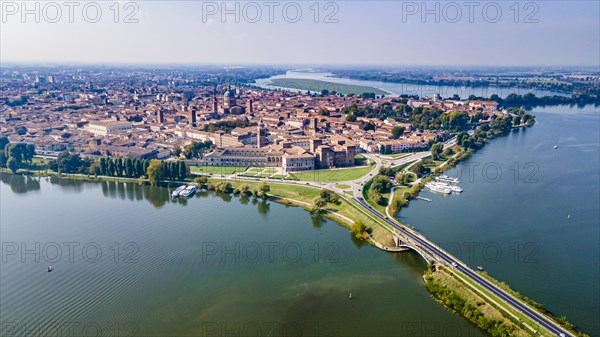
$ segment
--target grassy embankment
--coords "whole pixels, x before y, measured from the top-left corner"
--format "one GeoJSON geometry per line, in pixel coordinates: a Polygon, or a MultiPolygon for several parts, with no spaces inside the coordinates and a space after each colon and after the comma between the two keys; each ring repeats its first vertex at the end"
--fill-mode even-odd
{"type": "MultiPolygon", "coordinates": [[[[353,223],[347,220],[362,222],[371,229],[371,236],[377,241],[385,245],[392,242],[392,234],[383,224],[375,219],[363,210],[356,204],[343,196],[340,196],[340,204],[328,203],[324,208],[323,216],[332,220],[345,227],[350,229],[353,223]],[[335,214],[343,216],[345,218],[336,217],[335,214]]],[[[275,182],[268,182],[270,189],[269,195],[271,200],[286,205],[301,207],[310,212],[313,201],[319,194],[321,190],[313,187],[275,182]]],[[[241,189],[245,184],[252,190],[265,182],[259,181],[231,180],[226,181],[232,185],[232,189],[241,189]]],[[[215,184],[224,180],[216,179],[209,179],[209,182],[215,184]]]]}
{"type": "Polygon", "coordinates": [[[481,329],[487,332],[493,337],[510,336],[532,336],[531,332],[527,330],[522,323],[506,314],[504,310],[496,306],[488,299],[483,297],[474,291],[458,277],[454,272],[442,267],[436,267],[430,265],[424,277],[426,287],[436,300],[451,310],[461,315],[481,329]]]}

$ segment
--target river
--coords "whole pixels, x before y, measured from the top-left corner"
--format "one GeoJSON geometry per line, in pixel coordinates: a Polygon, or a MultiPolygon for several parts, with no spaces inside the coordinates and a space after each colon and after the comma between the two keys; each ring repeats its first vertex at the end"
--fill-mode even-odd
{"type": "Polygon", "coordinates": [[[600,111],[598,107],[588,106],[582,108],[563,106],[535,108],[532,113],[537,116],[535,126],[513,132],[490,142],[468,159],[449,172],[451,176],[460,177],[463,193],[459,195],[441,196],[425,191],[420,195],[434,200],[430,202],[416,200],[399,214],[400,220],[416,228],[423,234],[472,266],[482,265],[492,276],[509,284],[512,288],[541,303],[549,310],[561,316],[566,315],[570,321],[592,336],[600,336],[600,291],[598,284],[600,277],[600,139],[600,111]]]}
{"type": "MultiPolygon", "coordinates": [[[[337,77],[333,74],[329,72],[318,72],[303,70],[296,71],[289,71],[284,74],[273,76],[269,78],[256,80],[256,84],[261,87],[272,89],[277,88],[270,85],[270,79],[305,79],[352,85],[371,87],[384,90],[390,92],[392,96],[407,95],[417,95],[421,97],[431,96],[438,94],[445,98],[458,94],[461,98],[465,99],[472,95],[480,97],[489,97],[494,94],[496,94],[501,97],[505,97],[512,93],[523,95],[530,92],[538,96],[550,96],[554,95],[565,96],[569,95],[562,93],[549,91],[514,87],[513,88],[505,87],[450,86],[428,85],[422,85],[406,83],[397,83],[378,81],[357,80],[337,77]]],[[[315,86],[318,89],[327,89],[331,91],[336,89],[334,85],[322,88],[315,86]]],[[[287,90],[295,91],[292,87],[287,90]]]]}

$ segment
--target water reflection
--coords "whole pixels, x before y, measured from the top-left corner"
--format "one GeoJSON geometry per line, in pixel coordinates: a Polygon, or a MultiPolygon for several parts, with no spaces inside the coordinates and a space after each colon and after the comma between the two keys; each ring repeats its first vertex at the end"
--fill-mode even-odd
{"type": "Polygon", "coordinates": [[[311,220],[313,227],[317,228],[321,228],[326,222],[326,219],[320,214],[315,213],[311,213],[311,220]]]}
{"type": "Polygon", "coordinates": [[[2,183],[9,185],[12,191],[18,194],[22,194],[33,191],[40,191],[40,184],[39,177],[28,176],[24,175],[16,175],[8,173],[2,172],[0,175],[2,183]]]}
{"type": "Polygon", "coordinates": [[[265,199],[259,199],[255,198],[253,202],[254,203],[256,203],[258,212],[266,219],[266,215],[269,213],[270,209],[270,203],[265,199]]]}
{"type": "MultiPolygon", "coordinates": [[[[50,177],[37,177],[22,175],[16,175],[3,172],[0,176],[3,183],[9,185],[12,191],[19,194],[40,190],[40,180],[43,179],[65,191],[71,193],[81,193],[87,186],[91,187],[96,184],[100,185],[103,196],[114,199],[134,201],[146,200],[156,208],[161,208],[167,204],[171,203],[183,206],[187,206],[191,199],[198,199],[207,198],[211,196],[217,196],[223,201],[228,203],[232,201],[234,197],[232,194],[203,190],[199,190],[193,198],[179,198],[175,199],[171,198],[171,194],[175,187],[161,187],[142,184],[135,182],[97,181],[87,181],[54,176],[50,177]]],[[[270,211],[270,204],[268,200],[261,199],[246,195],[241,195],[237,198],[242,205],[247,205],[250,203],[257,208],[259,214],[266,216],[270,211]]],[[[318,228],[318,223],[313,220],[313,225],[318,228]]],[[[324,218],[321,222],[325,222],[324,218]]]]}

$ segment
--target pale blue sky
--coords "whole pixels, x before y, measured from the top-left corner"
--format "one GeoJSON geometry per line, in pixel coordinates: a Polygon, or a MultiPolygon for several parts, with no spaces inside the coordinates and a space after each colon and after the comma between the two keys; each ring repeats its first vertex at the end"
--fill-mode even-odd
{"type": "MultiPolygon", "coordinates": [[[[222,22],[220,2],[180,1],[137,1],[139,23],[122,23],[127,13],[136,8],[124,9],[125,1],[120,3],[119,23],[114,23],[115,11],[110,9],[113,1],[97,1],[103,12],[97,23],[86,23],[81,10],[87,1],[74,8],[73,23],[69,23],[68,8],[61,5],[62,16],[56,20],[56,9],[40,1],[40,22],[36,24],[34,14],[28,14],[23,22],[21,2],[2,1],[0,53],[2,62],[168,63],[287,64],[365,64],[440,65],[600,65],[600,1],[548,1],[520,2],[518,16],[512,1],[477,1],[469,23],[469,2],[455,1],[463,15],[456,19],[456,6],[444,1],[425,3],[430,10],[439,5],[440,22],[435,22],[435,14],[428,14],[423,23],[421,2],[397,2],[337,1],[325,9],[326,2],[320,2],[319,23],[314,23],[315,11],[314,2],[277,2],[272,14],[273,23],[269,22],[269,6],[263,0],[253,3],[239,2],[239,24],[231,14],[222,22]],[[337,9],[337,13],[330,18],[339,22],[323,23],[325,17],[337,9]],[[296,11],[296,3],[303,11],[297,22],[293,22],[296,11]],[[262,17],[256,18],[256,4],[262,10],[262,17]],[[502,16],[496,17],[497,6],[502,10],[502,16]],[[287,17],[282,13],[286,5],[287,17]]],[[[88,20],[94,19],[95,8],[88,5],[88,20]]],[[[230,2],[225,5],[234,8],[236,2],[230,2]]],[[[36,1],[27,3],[33,9],[36,1]]]]}

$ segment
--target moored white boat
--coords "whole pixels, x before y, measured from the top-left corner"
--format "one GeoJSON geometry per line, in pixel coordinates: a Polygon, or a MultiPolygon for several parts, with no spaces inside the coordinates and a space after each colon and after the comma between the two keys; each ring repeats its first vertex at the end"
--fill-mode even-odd
{"type": "Polygon", "coordinates": [[[448,194],[452,192],[451,189],[444,185],[439,183],[434,182],[430,182],[426,184],[425,183],[425,187],[434,192],[446,194],[448,194]]]}
{"type": "Polygon", "coordinates": [[[196,193],[197,189],[195,186],[187,186],[179,195],[183,197],[190,197],[194,195],[196,193]]]}
{"type": "Polygon", "coordinates": [[[441,176],[434,178],[439,182],[454,184],[458,184],[460,182],[458,178],[450,177],[446,175],[441,175],[441,176]]]}
{"type": "Polygon", "coordinates": [[[187,186],[185,185],[181,185],[183,186],[180,186],[172,192],[172,198],[176,198],[180,196],[180,193],[184,191],[185,190],[187,186]]]}

